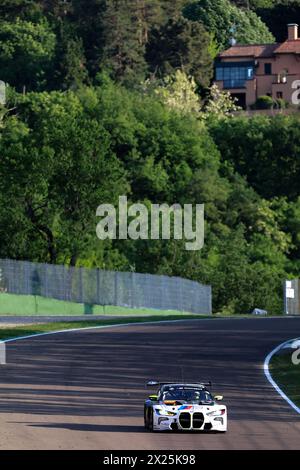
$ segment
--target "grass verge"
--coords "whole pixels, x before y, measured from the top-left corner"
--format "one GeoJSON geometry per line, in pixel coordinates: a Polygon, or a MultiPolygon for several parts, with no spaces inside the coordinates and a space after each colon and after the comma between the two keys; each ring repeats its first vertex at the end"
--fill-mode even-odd
{"type": "Polygon", "coordinates": [[[270,366],[270,371],[273,378],[277,384],[288,397],[299,407],[300,405],[300,365],[294,365],[290,354],[280,356],[273,356],[270,366]]]}
{"type": "Polygon", "coordinates": [[[0,340],[4,340],[24,336],[55,331],[66,330],[80,328],[85,328],[101,326],[105,326],[135,323],[145,323],[161,321],[188,320],[202,319],[211,318],[211,317],[200,315],[172,315],[168,316],[162,315],[157,315],[149,317],[136,317],[112,319],[95,321],[80,321],[47,323],[43,324],[22,325],[8,328],[0,325],[0,340]]]}
{"type": "MultiPolygon", "coordinates": [[[[61,301],[54,299],[37,296],[17,295],[2,293],[0,295],[0,315],[11,316],[86,316],[87,318],[95,315],[108,316],[132,316],[133,309],[124,307],[90,305],[71,302],[61,301]]],[[[141,309],[134,309],[136,315],[181,315],[187,313],[173,310],[165,310],[141,309]]]]}

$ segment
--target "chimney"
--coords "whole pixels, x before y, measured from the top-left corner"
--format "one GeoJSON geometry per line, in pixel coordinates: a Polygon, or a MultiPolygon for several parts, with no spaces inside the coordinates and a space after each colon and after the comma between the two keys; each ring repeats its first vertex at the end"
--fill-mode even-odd
{"type": "Polygon", "coordinates": [[[288,24],[288,40],[292,41],[293,40],[298,40],[298,24],[288,24]]]}

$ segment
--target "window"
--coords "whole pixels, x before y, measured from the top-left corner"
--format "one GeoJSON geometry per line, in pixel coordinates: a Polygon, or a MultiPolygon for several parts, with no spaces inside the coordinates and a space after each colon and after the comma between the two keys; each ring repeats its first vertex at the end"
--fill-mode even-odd
{"type": "Polygon", "coordinates": [[[247,79],[249,80],[253,79],[254,72],[253,67],[251,67],[247,69],[247,79]]]}
{"type": "Polygon", "coordinates": [[[216,67],[216,81],[224,81],[224,88],[243,88],[247,85],[244,83],[248,80],[252,80],[254,76],[254,63],[250,62],[236,62],[230,63],[223,62],[225,63],[219,63],[216,67]]]}
{"type": "Polygon", "coordinates": [[[276,95],[277,99],[283,99],[283,92],[281,91],[277,91],[276,95]]]}
{"type": "Polygon", "coordinates": [[[219,67],[217,68],[216,69],[216,80],[218,81],[222,81],[223,79],[223,69],[219,67]]]}
{"type": "Polygon", "coordinates": [[[264,66],[265,75],[271,75],[272,73],[272,64],[270,63],[265,63],[264,66]]]}

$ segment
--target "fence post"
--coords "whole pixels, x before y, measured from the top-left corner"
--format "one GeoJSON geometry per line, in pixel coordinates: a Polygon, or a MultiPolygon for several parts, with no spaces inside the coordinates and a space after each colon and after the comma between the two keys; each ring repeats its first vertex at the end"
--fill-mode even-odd
{"type": "Polygon", "coordinates": [[[180,310],[183,314],[184,310],[185,312],[184,305],[182,291],[182,283],[180,279],[178,277],[177,280],[177,292],[178,300],[180,307],[179,311],[180,310]]]}
{"type": "Polygon", "coordinates": [[[47,297],[48,297],[48,272],[47,265],[44,265],[44,296],[47,297]]]}
{"type": "Polygon", "coordinates": [[[80,302],[83,303],[84,303],[84,299],[83,301],[84,295],[83,280],[82,273],[82,269],[80,266],[79,271],[79,286],[80,298],[80,302]]]}
{"type": "Polygon", "coordinates": [[[97,268],[96,273],[96,281],[97,285],[96,290],[97,303],[100,305],[102,305],[100,297],[100,272],[99,268],[97,268]]]}
{"type": "Polygon", "coordinates": [[[287,294],[288,282],[290,281],[284,281],[283,286],[284,305],[284,314],[287,315],[289,314],[288,305],[287,294]]]}
{"type": "Polygon", "coordinates": [[[24,264],[24,268],[25,276],[24,274],[26,285],[27,295],[32,295],[32,292],[30,283],[31,273],[30,266],[29,262],[25,262],[24,264]]]}
{"type": "Polygon", "coordinates": [[[114,297],[115,303],[114,301],[115,306],[118,306],[118,275],[116,271],[114,274],[115,281],[114,284],[114,291],[115,289],[114,297]]]}

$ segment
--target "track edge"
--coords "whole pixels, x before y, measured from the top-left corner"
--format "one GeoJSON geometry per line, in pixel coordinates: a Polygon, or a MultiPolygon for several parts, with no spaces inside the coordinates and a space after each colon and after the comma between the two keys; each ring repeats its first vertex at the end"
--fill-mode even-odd
{"type": "Polygon", "coordinates": [[[294,409],[299,415],[300,413],[300,408],[284,393],[272,377],[270,371],[269,367],[271,360],[276,353],[285,346],[290,343],[296,341],[300,340],[300,338],[296,338],[294,339],[288,340],[283,343],[282,343],[269,353],[264,362],[264,372],[267,379],[272,386],[281,397],[287,402],[290,407],[294,409]]]}

